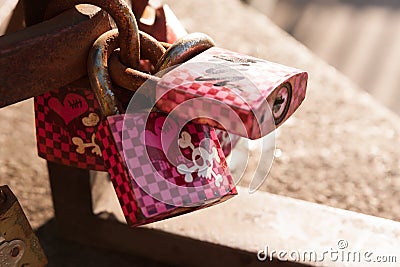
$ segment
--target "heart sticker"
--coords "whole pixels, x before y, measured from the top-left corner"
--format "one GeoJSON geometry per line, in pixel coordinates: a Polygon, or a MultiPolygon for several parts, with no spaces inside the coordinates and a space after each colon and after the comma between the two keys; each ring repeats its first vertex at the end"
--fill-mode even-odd
{"type": "Polygon", "coordinates": [[[59,99],[55,97],[50,98],[48,102],[48,106],[61,117],[64,121],[67,126],[72,120],[73,120],[83,114],[88,110],[88,105],[85,98],[83,96],[73,93],[68,93],[64,99],[62,104],[59,99]]]}

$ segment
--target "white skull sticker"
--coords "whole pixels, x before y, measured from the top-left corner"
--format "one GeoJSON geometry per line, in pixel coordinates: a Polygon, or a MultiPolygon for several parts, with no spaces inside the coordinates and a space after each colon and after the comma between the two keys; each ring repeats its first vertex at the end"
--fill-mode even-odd
{"type": "Polygon", "coordinates": [[[192,161],[194,165],[191,168],[184,164],[177,165],[177,171],[181,174],[185,174],[185,182],[189,183],[193,182],[193,178],[192,173],[197,172],[199,177],[206,178],[210,180],[213,178],[215,179],[215,186],[220,187],[223,179],[222,175],[215,173],[213,169],[214,160],[218,163],[220,163],[220,158],[217,151],[216,147],[213,147],[211,153],[206,149],[200,146],[195,148],[192,143],[190,134],[185,131],[181,133],[181,137],[178,141],[178,143],[181,148],[185,148],[190,147],[192,150],[192,161]]]}

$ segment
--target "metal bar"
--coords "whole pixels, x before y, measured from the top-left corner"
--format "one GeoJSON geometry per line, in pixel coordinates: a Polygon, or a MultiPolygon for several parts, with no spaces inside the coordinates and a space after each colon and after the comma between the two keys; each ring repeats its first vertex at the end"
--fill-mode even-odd
{"type": "MultiPolygon", "coordinates": [[[[18,32],[0,37],[0,108],[63,86],[86,75],[86,65],[88,50],[97,37],[111,28],[107,14],[94,7],[79,10],[75,9],[69,10],[50,20],[40,23],[18,32]]],[[[28,17],[26,22],[37,20],[28,17]]]]}
{"type": "Polygon", "coordinates": [[[89,216],[93,215],[92,210],[92,204],[90,180],[90,174],[88,170],[80,169],[49,162],[47,162],[49,174],[56,219],[62,222],[71,220],[83,220],[82,216],[89,216]]]}
{"type": "MultiPolygon", "coordinates": [[[[59,233],[63,238],[68,238],[70,232],[92,231],[85,227],[89,218],[93,218],[90,178],[90,173],[89,171],[56,164],[48,161],[47,164],[55,214],[55,219],[59,233]]],[[[111,28],[107,15],[103,12],[86,16],[80,15],[75,11],[73,17],[66,19],[71,21],[71,26],[63,29],[63,33],[68,35],[65,39],[68,45],[72,45],[66,38],[74,39],[74,32],[78,31],[77,37],[82,39],[82,45],[77,47],[81,57],[71,58],[78,62],[74,65],[81,64],[80,71],[75,74],[86,75],[86,61],[88,52],[94,40],[104,32],[111,28]],[[88,34],[88,38],[84,39],[84,34],[88,34]],[[84,31],[79,34],[79,30],[84,31]]],[[[27,27],[41,22],[44,16],[47,5],[50,0],[24,0],[25,16],[27,27]]],[[[66,12],[56,17],[64,17],[71,12],[66,12]]],[[[60,52],[65,54],[65,50],[60,52]]],[[[72,83],[72,75],[70,78],[72,83]]]]}

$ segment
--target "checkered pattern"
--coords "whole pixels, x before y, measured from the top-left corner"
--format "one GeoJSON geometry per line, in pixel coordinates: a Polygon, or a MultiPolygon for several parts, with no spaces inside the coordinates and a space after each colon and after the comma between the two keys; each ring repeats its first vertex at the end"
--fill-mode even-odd
{"type": "MultiPolygon", "coordinates": [[[[105,170],[103,158],[99,155],[92,153],[92,148],[86,148],[84,154],[77,153],[77,146],[72,141],[73,136],[81,139],[84,143],[88,143],[92,142],[92,137],[96,131],[96,127],[87,127],[82,124],[82,119],[92,113],[100,114],[98,104],[92,92],[86,88],[70,86],[65,88],[55,90],[36,97],[34,102],[35,114],[36,131],[38,155],[46,160],[61,164],[84,169],[89,169],[101,171],[105,170]],[[58,101],[62,103],[64,98],[69,94],[79,95],[88,107],[86,111],[75,118],[68,118],[67,123],[62,118],[59,113],[56,112],[49,107],[49,101],[58,101]]],[[[100,144],[96,139],[95,144],[100,144]]],[[[67,112],[67,109],[63,112],[67,112]]]]}
{"type": "Polygon", "coordinates": [[[163,76],[157,87],[158,109],[168,113],[179,105],[189,100],[194,101],[182,112],[177,112],[184,118],[199,114],[199,110],[211,115],[211,119],[203,118],[197,122],[221,129],[225,128],[231,133],[254,139],[262,137],[275,129],[275,123],[267,123],[274,120],[269,108],[273,103],[274,92],[285,82],[291,82],[294,93],[286,119],[298,108],[305,96],[307,74],[299,70],[273,63],[214,47],[197,56],[163,76]]]}
{"type": "Polygon", "coordinates": [[[214,129],[216,133],[221,146],[222,151],[224,152],[225,157],[227,157],[229,155],[240,139],[240,136],[228,133],[229,132],[222,130],[218,129],[214,129]]]}
{"type": "Polygon", "coordinates": [[[180,121],[173,123],[168,126],[163,125],[166,115],[159,113],[151,113],[146,123],[147,114],[125,115],[125,119],[121,116],[107,117],[108,126],[102,125],[99,129],[98,136],[104,145],[103,152],[106,165],[109,169],[119,199],[126,218],[130,225],[138,225],[174,216],[201,208],[219,200],[224,201],[237,193],[226,163],[225,158],[218,141],[215,131],[206,126],[189,123],[182,129],[190,134],[192,144],[196,147],[200,145],[210,151],[215,147],[221,160],[221,163],[213,162],[213,171],[217,174],[221,174],[223,178],[220,188],[216,186],[214,178],[210,179],[199,177],[195,172],[192,183],[185,183],[185,175],[179,174],[176,167],[167,158],[176,160],[178,164],[192,162],[190,157],[192,153],[191,148],[179,149],[177,145],[180,121]],[[161,138],[156,130],[164,126],[167,141],[164,153],[161,147],[161,138]],[[135,211],[132,206],[139,208],[135,211]],[[129,188],[130,195],[126,195],[129,188]],[[207,142],[206,137],[212,140],[207,142]],[[106,126],[110,130],[105,130],[106,126]],[[112,132],[112,142],[110,137],[112,132]],[[128,209],[126,205],[131,205],[128,209]]]}
{"type": "MultiPolygon", "coordinates": [[[[100,125],[97,132],[97,137],[100,141],[101,139],[104,163],[111,177],[112,183],[120,203],[123,212],[127,222],[132,226],[140,224],[142,217],[136,204],[136,199],[133,193],[128,172],[113,138],[113,134],[110,130],[109,123],[106,119],[100,125]]],[[[115,119],[123,120],[123,116],[116,116],[115,119]]]]}

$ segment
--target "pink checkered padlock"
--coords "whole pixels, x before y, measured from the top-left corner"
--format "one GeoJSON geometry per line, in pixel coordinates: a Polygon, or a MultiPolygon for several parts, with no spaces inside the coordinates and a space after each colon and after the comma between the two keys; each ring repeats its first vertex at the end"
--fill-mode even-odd
{"type": "Polygon", "coordinates": [[[46,160],[79,168],[105,171],[104,163],[98,141],[95,133],[100,120],[100,112],[98,103],[92,91],[88,89],[90,86],[87,79],[82,79],[62,88],[54,90],[36,97],[34,103],[38,155],[46,160]]]}
{"type": "Polygon", "coordinates": [[[132,114],[116,114],[115,98],[112,93],[112,85],[108,76],[106,64],[108,56],[107,45],[113,47],[117,32],[111,31],[102,35],[95,43],[89,55],[88,70],[91,84],[107,117],[101,122],[96,136],[101,141],[102,153],[114,187],[124,214],[129,225],[136,226],[182,214],[222,202],[237,194],[233,180],[228,169],[226,161],[214,129],[208,126],[191,123],[186,123],[180,118],[169,119],[165,113],[138,111],[132,114]]]}
{"type": "Polygon", "coordinates": [[[158,82],[156,92],[157,106],[160,110],[169,113],[178,108],[175,113],[185,119],[191,119],[197,117],[196,122],[209,125],[220,129],[224,129],[231,133],[252,139],[256,139],[265,136],[279,126],[292,115],[304,99],[307,85],[308,73],[296,69],[215,47],[212,47],[163,75],[160,82],[158,82]]]}

